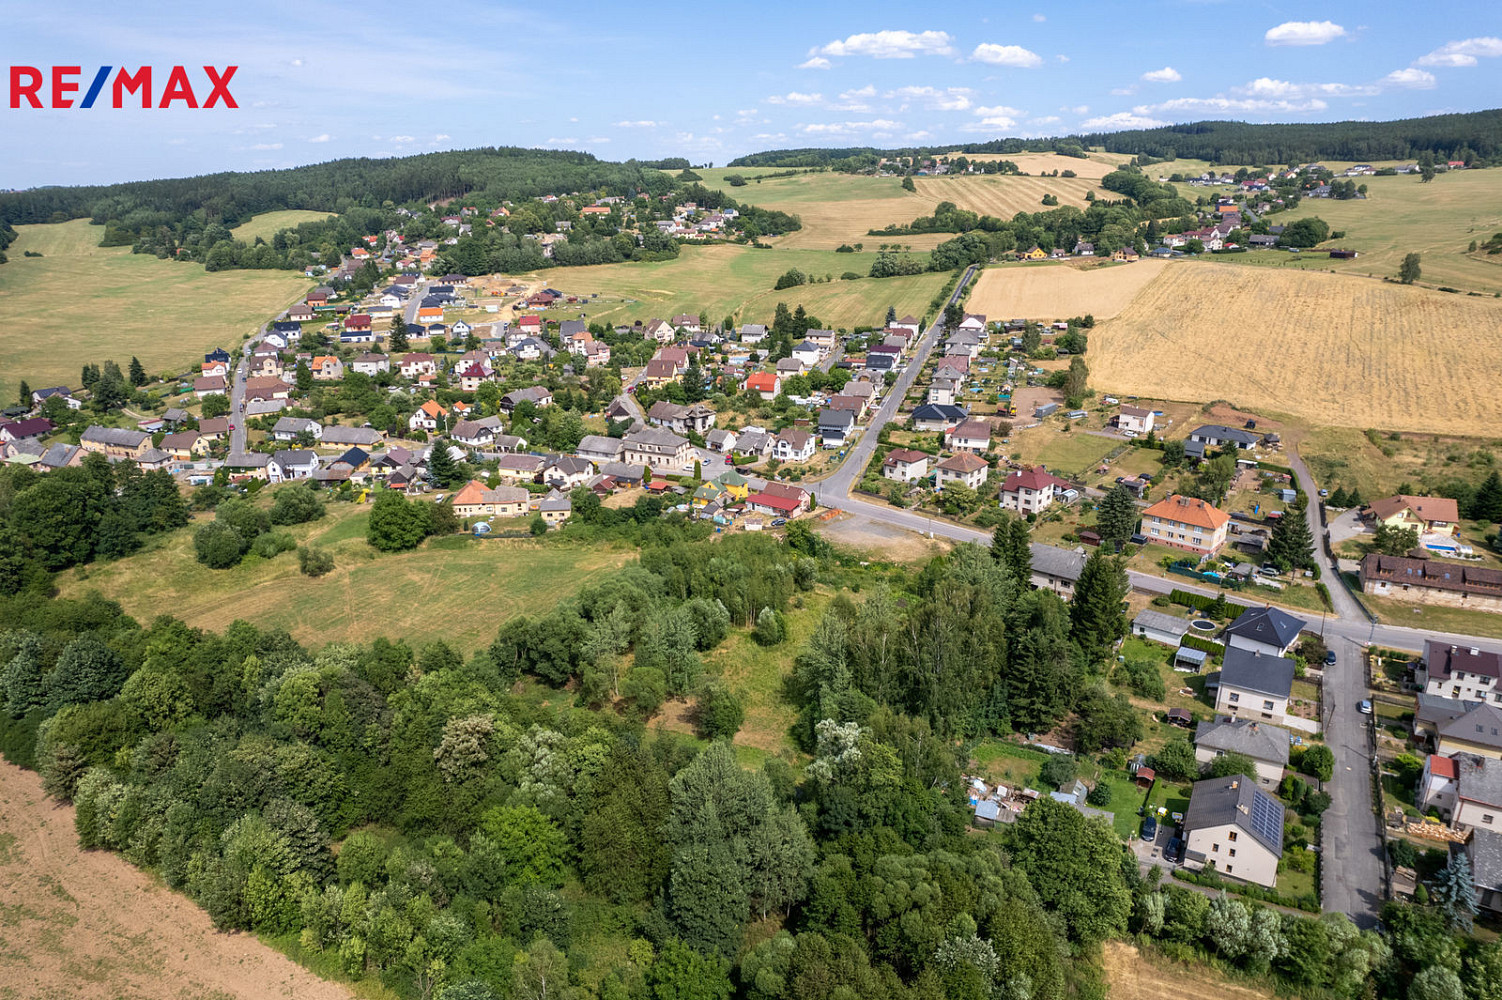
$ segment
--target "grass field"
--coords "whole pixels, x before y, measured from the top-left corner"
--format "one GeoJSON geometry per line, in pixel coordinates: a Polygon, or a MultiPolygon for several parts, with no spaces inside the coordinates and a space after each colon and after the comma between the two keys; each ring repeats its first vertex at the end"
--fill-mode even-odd
{"type": "MultiPolygon", "coordinates": [[[[347,986],[321,980],[249,935],[217,932],[205,911],[111,851],[83,851],[78,847],[73,808],[45,798],[39,775],[0,761],[0,996],[41,1000],[127,1000],[190,997],[218,1000],[272,1000],[294,997],[310,1000],[347,1000],[353,995],[347,986]]],[[[360,996],[374,996],[377,991],[361,987],[360,996]]]]}
{"type": "Polygon", "coordinates": [[[1042,463],[1062,476],[1071,477],[1093,471],[1102,458],[1123,443],[1117,440],[1078,431],[1063,433],[1052,423],[1023,432],[1014,437],[1014,447],[1020,447],[1023,463],[1042,463]]]}
{"type": "Polygon", "coordinates": [[[1311,430],[1298,442],[1299,452],[1322,487],[1332,488],[1336,485],[1358,489],[1365,500],[1393,495],[1404,482],[1423,494],[1426,481],[1462,479],[1478,485],[1491,471],[1494,451],[1502,442],[1429,435],[1379,433],[1369,436],[1365,429],[1320,427],[1311,430]]]}
{"type": "MultiPolygon", "coordinates": [[[[1046,193],[1058,196],[1061,205],[1086,206],[1085,193],[1091,189],[1101,193],[1093,181],[1112,169],[1108,163],[1042,154],[1006,156],[1030,174],[1056,170],[1075,170],[1077,178],[1000,175],[963,175],[914,178],[916,192],[903,191],[900,179],[822,172],[756,181],[755,176],[779,172],[773,169],[749,168],[700,170],[704,185],[722,190],[740,202],[799,215],[804,228],[774,241],[781,248],[824,249],[861,242],[871,249],[884,238],[867,235],[869,230],[904,224],[930,213],[940,201],[951,201],[961,208],[1010,219],[1019,212],[1043,211],[1041,200],[1046,193]],[[733,173],[745,176],[751,183],[732,189],[724,179],[733,173]]],[[[894,238],[917,249],[927,249],[955,234],[926,234],[894,238]]]]}
{"type": "Polygon", "coordinates": [[[233,236],[252,244],[257,237],[269,241],[274,234],[282,229],[293,228],[305,222],[320,222],[333,217],[334,213],[329,213],[299,210],[285,210],[265,213],[254,217],[231,230],[233,236]]]}
{"type": "Polygon", "coordinates": [[[1113,1000],[1267,1000],[1272,994],[1268,991],[1255,990],[1229,981],[1202,965],[1180,964],[1155,956],[1147,958],[1136,947],[1123,941],[1106,941],[1102,947],[1103,966],[1113,1000]]]}
{"type": "Polygon", "coordinates": [[[900,314],[922,315],[949,275],[936,273],[881,279],[838,280],[846,270],[866,275],[876,254],[838,254],[828,251],[798,250],[758,250],[740,246],[684,247],[676,260],[560,269],[547,273],[548,284],[574,296],[599,293],[600,299],[582,305],[591,320],[615,323],[706,311],[712,324],[733,313],[739,322],[771,323],[778,301],[794,308],[800,303],[832,329],[881,324],[890,305],[900,314]],[[773,291],[777,278],[792,267],[819,277],[832,273],[833,281],[773,291]]]}
{"type": "Polygon", "coordinates": [[[1080,266],[1056,263],[1022,263],[986,268],[981,274],[967,302],[967,310],[983,314],[993,321],[1020,318],[1038,321],[1048,321],[1092,314],[1098,321],[1118,315],[1144,287],[1172,264],[1164,261],[1144,260],[1131,264],[1080,266]]]}
{"type": "Polygon", "coordinates": [[[114,359],[124,367],[132,355],[138,356],[149,372],[185,371],[203,351],[220,344],[230,349],[274,312],[291,302],[309,283],[300,273],[240,270],[209,273],[200,265],[173,262],[131,253],[128,247],[98,248],[102,230],[82,219],[64,224],[17,226],[19,236],[8,252],[9,262],[0,266],[0,308],[11,322],[12,333],[0,338],[0,399],[11,403],[20,378],[36,388],[60,383],[76,387],[81,364],[114,359]],[[24,258],[26,250],[42,252],[42,258],[24,258]]]}
{"type": "Polygon", "coordinates": [[[1502,323],[1502,301],[1458,296],[1346,276],[1279,272],[1219,263],[1167,267],[1117,316],[1091,332],[1089,359],[1093,385],[1102,390],[1205,400],[1225,399],[1243,407],[1273,409],[1319,424],[1473,435],[1495,434],[1494,391],[1502,372],[1502,361],[1491,338],[1502,323]]]}
{"type": "Polygon", "coordinates": [[[297,539],[327,546],[335,555],[336,569],[317,580],[300,574],[295,553],[285,553],[269,561],[251,556],[230,570],[210,570],[195,561],[192,545],[194,526],[178,531],[131,558],[61,575],[58,586],[66,597],[97,590],[143,621],[168,612],[195,626],[220,630],[239,617],[265,628],[285,628],[299,641],[318,644],[334,641],[368,642],[377,636],[404,638],[416,648],[439,637],[466,653],[489,643],[502,621],[521,614],[540,615],[599,571],[613,569],[632,558],[625,550],[511,540],[478,541],[461,536],[431,542],[412,552],[381,556],[363,540],[369,507],[339,504],[321,521],[289,529],[297,539]]]}

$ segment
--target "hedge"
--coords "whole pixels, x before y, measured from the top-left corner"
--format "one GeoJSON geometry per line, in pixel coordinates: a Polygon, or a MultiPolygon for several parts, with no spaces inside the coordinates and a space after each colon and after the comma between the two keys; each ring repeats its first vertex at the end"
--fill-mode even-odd
{"type": "Polygon", "coordinates": [[[1224,644],[1185,633],[1181,638],[1180,646],[1202,651],[1212,655],[1222,655],[1225,651],[1224,644]]]}
{"type": "Polygon", "coordinates": [[[1172,873],[1174,878],[1189,883],[1217,889],[1254,900],[1319,914],[1321,908],[1317,897],[1311,894],[1299,897],[1289,897],[1259,886],[1226,881],[1213,871],[1195,873],[1176,867],[1172,873]]]}
{"type": "Polygon", "coordinates": [[[1214,603],[1216,599],[1175,588],[1170,593],[1169,597],[1172,602],[1201,611],[1205,610],[1208,606],[1214,603]]]}

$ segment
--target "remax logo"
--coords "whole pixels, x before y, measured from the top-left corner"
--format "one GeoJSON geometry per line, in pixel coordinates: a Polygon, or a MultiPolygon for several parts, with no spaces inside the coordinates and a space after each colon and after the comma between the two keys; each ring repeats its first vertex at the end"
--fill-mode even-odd
{"type": "Polygon", "coordinates": [[[188,108],[239,107],[228,87],[238,67],[201,67],[207,82],[201,81],[196,92],[188,69],[180,64],[155,78],[165,80],[157,102],[153,103],[153,66],[142,66],[132,72],[126,67],[100,66],[80,101],[75,99],[81,88],[82,66],[50,66],[47,74],[40,67],[11,65],[9,75],[9,109],[51,109],[92,108],[104,97],[115,110],[125,107],[128,99],[139,99],[141,108],[170,108],[177,102],[188,108]],[[198,94],[204,92],[208,94],[200,105],[198,94]],[[50,86],[44,87],[50,75],[50,86]],[[103,94],[108,85],[110,94],[103,94]]]}

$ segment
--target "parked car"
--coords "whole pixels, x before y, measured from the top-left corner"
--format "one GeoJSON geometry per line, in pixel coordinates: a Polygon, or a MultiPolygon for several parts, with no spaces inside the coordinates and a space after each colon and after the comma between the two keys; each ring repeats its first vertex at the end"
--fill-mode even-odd
{"type": "Polygon", "coordinates": [[[1158,830],[1158,824],[1156,818],[1149,814],[1143,821],[1141,829],[1141,835],[1143,840],[1150,843],[1155,841],[1158,830]]]}
{"type": "Polygon", "coordinates": [[[1181,861],[1182,857],[1183,842],[1180,837],[1174,836],[1168,842],[1165,848],[1164,857],[1167,861],[1177,864],[1181,861]]]}
{"type": "Polygon", "coordinates": [[[1334,650],[1327,650],[1323,663],[1327,666],[1334,665],[1337,661],[1337,656],[1334,650]]]}
{"type": "Polygon", "coordinates": [[[776,518],[771,523],[771,527],[780,527],[786,525],[788,519],[784,518],[776,518]]]}
{"type": "Polygon", "coordinates": [[[1359,704],[1358,709],[1361,714],[1372,714],[1373,710],[1372,703],[1370,700],[1363,699],[1359,704]]]}

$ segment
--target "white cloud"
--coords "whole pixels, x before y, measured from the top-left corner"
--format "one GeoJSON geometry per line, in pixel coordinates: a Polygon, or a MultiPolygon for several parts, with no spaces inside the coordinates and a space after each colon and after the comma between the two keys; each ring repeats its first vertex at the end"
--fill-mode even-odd
{"type": "Polygon", "coordinates": [[[262,143],[251,145],[251,149],[260,151],[271,150],[279,150],[283,148],[283,143],[279,142],[273,143],[262,143]]]}
{"type": "Polygon", "coordinates": [[[752,140],[773,140],[778,141],[787,139],[787,133],[758,133],[751,136],[752,140]]]}
{"type": "Polygon", "coordinates": [[[1280,98],[1293,99],[1306,97],[1343,98],[1375,96],[1381,92],[1379,87],[1369,84],[1317,83],[1295,83],[1263,77],[1257,79],[1242,87],[1234,88],[1236,92],[1262,98],[1280,98]]]}
{"type": "Polygon", "coordinates": [[[1034,22],[1041,23],[1046,21],[1046,16],[1041,13],[1036,13],[1032,15],[1032,19],[1034,22]]]}
{"type": "Polygon", "coordinates": [[[435,135],[433,141],[436,142],[441,142],[449,139],[452,137],[448,134],[441,133],[435,135]]]}
{"type": "Polygon", "coordinates": [[[879,32],[854,34],[842,40],[836,40],[810,51],[810,57],[841,57],[864,56],[875,58],[912,58],[919,55],[954,55],[953,38],[944,31],[925,31],[916,33],[904,30],[884,30],[879,32]]]}
{"type": "Polygon", "coordinates": [[[565,137],[561,138],[555,137],[551,137],[546,140],[544,145],[574,145],[578,144],[578,139],[574,137],[565,137]]]}
{"type": "Polygon", "coordinates": [[[388,141],[399,144],[415,142],[415,137],[408,135],[397,135],[395,136],[391,136],[388,141]]]}
{"type": "Polygon", "coordinates": [[[827,59],[819,56],[815,56],[798,65],[798,69],[815,69],[826,70],[832,68],[832,63],[827,59]]]}
{"type": "Polygon", "coordinates": [[[1081,122],[1080,128],[1108,131],[1159,127],[1169,123],[1139,114],[1126,112],[1119,112],[1113,114],[1089,119],[1081,122]]]}
{"type": "Polygon", "coordinates": [[[1021,68],[1033,68],[1041,65],[1042,59],[1037,54],[1017,45],[1005,45],[993,43],[983,43],[976,46],[971,55],[972,60],[990,64],[1021,68]]]}
{"type": "Polygon", "coordinates": [[[585,140],[586,144],[605,144],[611,142],[611,139],[607,137],[600,137],[590,137],[585,140]]]}
{"type": "Polygon", "coordinates": [[[1037,118],[1029,119],[1027,124],[1035,126],[1041,126],[1055,124],[1062,120],[1057,116],[1050,115],[1037,118]]]}
{"type": "Polygon", "coordinates": [[[1090,109],[1088,105],[1081,104],[1074,106],[1062,106],[1059,110],[1065,112],[1078,115],[1087,114],[1090,109]]]}
{"type": "Polygon", "coordinates": [[[977,116],[988,117],[1005,116],[1009,117],[1014,116],[1021,116],[1027,114],[1023,110],[1007,106],[986,106],[974,108],[974,112],[977,116]]]}
{"type": "Polygon", "coordinates": [[[1329,108],[1326,101],[1316,98],[1294,100],[1251,98],[1231,98],[1217,96],[1208,98],[1180,98],[1149,105],[1140,105],[1133,108],[1133,112],[1140,115],[1166,112],[1175,113],[1209,113],[1248,112],[1255,113],[1320,111],[1329,108]]]}
{"type": "Polygon", "coordinates": [[[874,85],[869,84],[861,88],[849,90],[841,93],[841,99],[853,99],[874,97],[877,92],[874,85]]]}
{"type": "Polygon", "coordinates": [[[1436,85],[1436,79],[1433,74],[1424,70],[1412,68],[1406,68],[1393,71],[1383,78],[1383,82],[1391,85],[1415,89],[1433,89],[1436,85]]]}
{"type": "Polygon", "coordinates": [[[774,95],[767,98],[767,103],[778,105],[786,105],[807,106],[819,104],[823,101],[823,95],[819,93],[810,93],[790,92],[785,95],[774,95]]]}
{"type": "Polygon", "coordinates": [[[1425,66],[1456,67],[1467,67],[1476,65],[1479,57],[1495,57],[1502,56],[1502,39],[1494,37],[1477,37],[1449,43],[1427,54],[1416,61],[1416,65],[1425,66]]]}
{"type": "Polygon", "coordinates": [[[1347,34],[1343,26],[1327,21],[1289,21],[1269,29],[1264,36],[1266,44],[1272,46],[1304,46],[1323,45],[1347,34]]]}
{"type": "Polygon", "coordinates": [[[926,130],[921,130],[916,132],[909,133],[903,137],[906,141],[915,142],[926,140],[933,138],[933,134],[926,130]]]}
{"type": "Polygon", "coordinates": [[[1165,66],[1164,68],[1144,73],[1141,77],[1143,81],[1151,83],[1170,83],[1182,81],[1182,75],[1176,70],[1170,66],[1165,66]]]}
{"type": "Polygon", "coordinates": [[[571,123],[576,123],[579,121],[578,117],[571,117],[567,120],[571,123]]]}
{"type": "Polygon", "coordinates": [[[300,67],[304,65],[303,59],[297,58],[291,60],[290,65],[294,67],[300,67]]]}
{"type": "Polygon", "coordinates": [[[658,122],[654,120],[624,120],[613,123],[614,127],[623,128],[654,128],[658,126],[658,122]]]}
{"type": "Polygon", "coordinates": [[[1135,94],[1138,88],[1135,84],[1130,86],[1114,88],[1109,92],[1114,96],[1126,96],[1135,94]]]}
{"type": "Polygon", "coordinates": [[[840,135],[871,131],[882,132],[902,128],[902,122],[885,119],[876,119],[867,121],[852,121],[804,124],[800,130],[809,135],[840,135]]]}
{"type": "Polygon", "coordinates": [[[327,133],[325,133],[312,137],[306,140],[311,143],[325,143],[331,141],[331,135],[327,133]]]}
{"type": "Polygon", "coordinates": [[[884,93],[884,98],[902,101],[904,110],[911,101],[929,110],[950,111],[962,111],[971,108],[974,91],[969,88],[953,87],[942,89],[926,86],[907,86],[884,93]]]}

